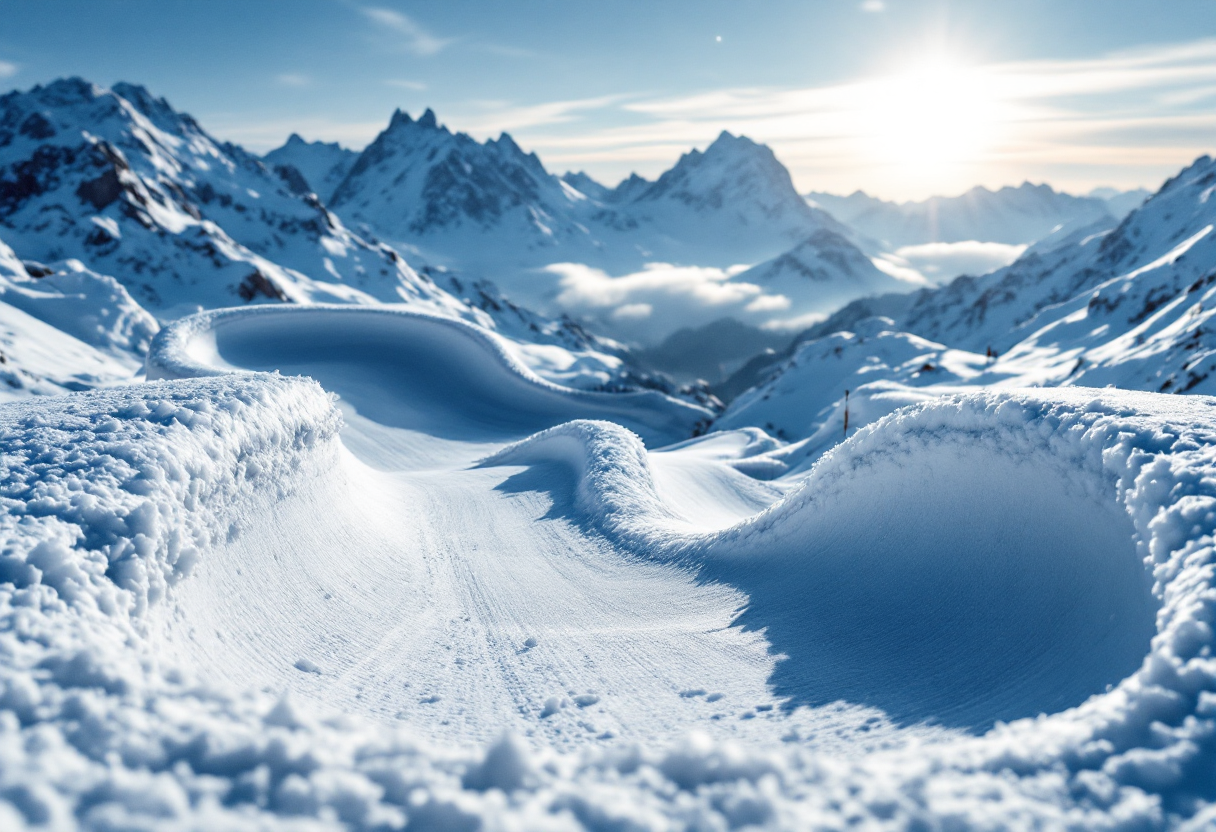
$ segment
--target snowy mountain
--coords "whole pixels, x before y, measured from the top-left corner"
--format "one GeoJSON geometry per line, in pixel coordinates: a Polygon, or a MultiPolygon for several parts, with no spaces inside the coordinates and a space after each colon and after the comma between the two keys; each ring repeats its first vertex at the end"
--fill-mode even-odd
{"type": "MultiPolygon", "coordinates": [[[[353,233],[315,197],[240,148],[214,140],[192,119],[138,86],[118,83],[111,91],[75,78],[0,97],[0,237],[28,261],[51,263],[50,274],[34,288],[6,283],[5,300],[94,345],[97,316],[109,315],[109,328],[137,313],[145,335],[124,334],[128,362],[145,348],[156,326],[144,308],[165,320],[202,309],[262,302],[402,303],[436,314],[464,319],[513,339],[525,361],[534,361],[538,371],[579,387],[653,387],[676,392],[672,384],[627,364],[622,346],[590,334],[569,319],[542,316],[509,300],[493,284],[460,276],[415,257],[419,273],[396,250],[353,233]],[[42,307],[64,309],[52,320],[32,310],[35,296],[42,307]],[[55,290],[75,300],[45,300],[55,290]]],[[[289,142],[286,147],[306,166],[324,155],[342,161],[345,151],[317,143],[289,142]]]]}
{"type": "Polygon", "coordinates": [[[696,327],[728,314],[757,325],[812,311],[822,314],[859,295],[913,286],[883,277],[857,250],[844,254],[854,233],[798,196],[787,172],[769,148],[724,132],[707,149],[690,151],[654,182],[633,175],[611,190],[584,174],[551,175],[534,154],[525,154],[507,133],[485,143],[446,129],[429,109],[417,120],[398,110],[385,131],[363,152],[333,196],[329,207],[367,234],[473,279],[488,279],[525,304],[552,315],[573,314],[609,337],[652,345],[681,326],[696,327]],[[753,283],[725,293],[715,286],[746,267],[792,250],[785,262],[816,273],[818,279],[785,281],[768,274],[773,294],[759,298],[765,288],[753,283]],[[683,268],[682,276],[661,277],[683,268]],[[793,294],[778,295],[778,285],[793,294]]]}
{"type": "Polygon", "coordinates": [[[388,127],[363,151],[331,199],[332,207],[353,222],[367,225],[379,235],[398,243],[412,243],[438,252],[459,252],[463,246],[497,241],[504,254],[529,261],[526,251],[588,241],[588,232],[575,226],[570,217],[571,206],[585,197],[547,172],[534,154],[525,154],[507,134],[480,144],[464,133],[451,133],[429,109],[417,120],[398,110],[393,115],[388,127]]]}
{"type": "Polygon", "coordinates": [[[732,281],[760,285],[766,292],[789,299],[791,304],[786,313],[793,317],[831,311],[854,298],[891,292],[907,292],[922,284],[894,277],[878,268],[876,264],[884,261],[871,259],[841,234],[825,228],[815,232],[789,251],[733,276],[732,281]]]}
{"type": "Polygon", "coordinates": [[[1133,210],[1139,207],[1152,195],[1151,191],[1141,188],[1124,191],[1109,187],[1099,187],[1090,191],[1086,196],[1104,201],[1111,215],[1120,220],[1133,210]]]}
{"type": "Polygon", "coordinates": [[[721,265],[760,262],[803,243],[817,231],[827,229],[847,237],[851,233],[823,212],[810,206],[797,195],[788,172],[768,147],[724,131],[704,152],[694,150],[686,154],[651,185],[618,204],[639,226],[657,236],[653,245],[663,258],[677,262],[694,262],[689,258],[713,258],[721,265]]]}
{"type": "Polygon", "coordinates": [[[359,156],[357,152],[344,148],[336,143],[327,143],[319,141],[307,142],[294,132],[284,145],[265,154],[262,158],[263,162],[280,176],[296,194],[315,193],[324,203],[329,200],[334,190],[345,178],[359,156]],[[292,170],[299,174],[300,180],[296,180],[292,170]]]}
{"type": "Polygon", "coordinates": [[[786,354],[758,360],[740,373],[761,383],[737,398],[716,424],[724,429],[760,418],[781,428],[787,437],[803,441],[796,452],[809,461],[826,446],[814,436],[843,431],[843,389],[852,388],[853,426],[860,426],[900,406],[935,395],[969,389],[1024,386],[1108,386],[1159,392],[1216,393],[1216,240],[1216,205],[1209,198],[1216,189],[1216,162],[1205,156],[1186,168],[1112,230],[1105,222],[1039,243],[1012,265],[980,278],[960,277],[946,287],[855,301],[800,337],[786,354]],[[891,362],[882,343],[915,338],[932,373],[915,369],[919,355],[891,362]],[[863,331],[880,337],[862,339],[863,331]]]}
{"type": "Polygon", "coordinates": [[[77,258],[99,272],[113,275],[143,306],[170,317],[183,311],[253,301],[412,301],[455,312],[458,305],[423,281],[392,250],[363,241],[312,197],[296,195],[259,160],[236,146],[215,141],[190,116],[179,113],[141,87],[119,83],[111,91],[75,78],[0,97],[0,233],[23,257],[48,261],[77,258]]]}
{"type": "Polygon", "coordinates": [[[368,226],[377,236],[446,258],[449,262],[494,269],[493,278],[512,266],[538,267],[565,260],[613,269],[638,268],[650,261],[722,266],[756,262],[778,254],[823,227],[849,233],[824,213],[811,207],[796,194],[788,173],[768,148],[725,132],[704,151],[690,151],[654,183],[632,178],[611,191],[583,174],[560,178],[549,173],[535,154],[525,154],[507,133],[482,143],[440,125],[429,109],[418,120],[396,111],[389,125],[363,153],[333,195],[330,206],[353,223],[368,226]]]}
{"type": "Polygon", "coordinates": [[[592,199],[601,202],[611,201],[618,189],[610,189],[597,181],[584,171],[578,172],[567,172],[560,177],[561,181],[592,199]]]}
{"type": "Polygon", "coordinates": [[[930,243],[991,242],[1013,245],[1034,243],[1060,227],[1076,227],[1093,223],[1109,213],[1106,201],[1093,197],[1078,197],[1056,191],[1046,184],[1034,185],[1027,182],[1018,187],[1004,187],[995,192],[979,186],[958,197],[935,197],[919,202],[893,203],[874,198],[859,191],[847,197],[818,193],[806,194],[808,202],[824,209],[859,233],[880,241],[893,249],[930,243]]]}

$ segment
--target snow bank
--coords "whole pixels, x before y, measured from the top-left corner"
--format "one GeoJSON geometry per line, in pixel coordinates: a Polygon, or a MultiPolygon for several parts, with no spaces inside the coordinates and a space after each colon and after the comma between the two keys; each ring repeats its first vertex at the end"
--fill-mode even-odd
{"type": "MultiPolygon", "coordinates": [[[[570,389],[541,378],[523,364],[496,334],[465,322],[406,309],[337,306],[257,307],[206,312],[173,323],[159,333],[147,357],[148,378],[183,378],[232,373],[237,367],[267,370],[296,368],[315,374],[328,364],[378,372],[383,383],[375,392],[376,398],[401,398],[426,402],[426,413],[416,414],[432,430],[470,434],[503,431],[518,437],[569,419],[592,416],[620,420],[644,435],[648,442],[664,444],[688,437],[696,424],[712,415],[707,409],[652,391],[608,393],[570,389]],[[442,412],[445,425],[432,424],[442,412]]],[[[364,406],[378,406],[365,399],[364,406]]]]}
{"type": "Polygon", "coordinates": [[[6,544],[0,560],[0,577],[20,589],[36,586],[52,587],[64,602],[113,616],[137,615],[165,595],[167,588],[189,574],[201,551],[225,538],[255,493],[267,499],[291,489],[296,470],[308,474],[334,467],[338,450],[337,431],[341,423],[329,397],[315,383],[281,378],[245,376],[221,380],[160,383],[45,401],[16,403],[0,411],[0,443],[4,447],[3,511],[0,522],[6,544]]]}

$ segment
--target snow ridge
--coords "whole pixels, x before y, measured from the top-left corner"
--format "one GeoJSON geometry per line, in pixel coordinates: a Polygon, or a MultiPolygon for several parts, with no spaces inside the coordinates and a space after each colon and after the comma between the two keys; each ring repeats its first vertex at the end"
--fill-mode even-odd
{"type": "Polygon", "coordinates": [[[260,489],[269,497],[291,491],[297,471],[315,475],[335,468],[339,419],[329,398],[315,382],[248,376],[218,381],[187,381],[94,392],[71,398],[15,403],[0,413],[0,438],[5,448],[3,535],[7,542],[3,563],[4,578],[19,589],[40,584],[52,587],[66,603],[111,614],[125,612],[136,617],[191,572],[203,550],[238,530],[237,507],[260,489]]]}
{"type": "Polygon", "coordinates": [[[563,387],[536,374],[517,354],[512,342],[488,330],[460,320],[399,307],[368,307],[312,305],[305,307],[252,307],[205,312],[176,321],[160,331],[149,350],[146,367],[149,379],[169,379],[220,375],[237,371],[222,360],[216,339],[229,335],[275,338],[274,324],[292,327],[299,337],[307,338],[307,334],[353,327],[367,337],[376,339],[384,353],[410,354],[403,344],[420,333],[435,343],[431,348],[442,353],[446,344],[468,364],[485,371],[481,384],[506,387],[517,401],[537,400],[570,415],[582,411],[615,415],[667,441],[689,435],[697,423],[707,422],[712,414],[708,409],[651,389],[612,393],[563,387]]]}

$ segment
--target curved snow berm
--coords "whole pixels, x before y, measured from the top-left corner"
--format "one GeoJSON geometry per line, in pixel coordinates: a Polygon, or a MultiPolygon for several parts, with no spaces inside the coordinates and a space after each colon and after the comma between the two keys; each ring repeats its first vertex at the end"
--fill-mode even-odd
{"type": "Polygon", "coordinates": [[[697,565],[705,581],[731,583],[751,598],[737,623],[765,631],[775,653],[786,655],[771,681],[792,707],[844,700],[876,705],[902,721],[928,719],[979,730],[1012,718],[1054,714],[999,726],[980,739],[927,755],[947,769],[973,765],[1039,782],[1044,776],[1082,803],[1115,799],[1117,782],[1160,794],[1168,808],[1186,813],[1192,799],[1216,797],[1210,774],[1215,760],[1216,660],[1212,657],[1216,513],[1216,399],[1073,389],[988,393],[949,398],[898,412],[865,429],[818,463],[799,490],[766,511],[730,529],[703,536],[662,505],[655,491],[644,451],[629,433],[612,424],[585,422],[559,426],[503,450],[482,463],[505,465],[563,462],[579,473],[575,503],[584,520],[635,551],[697,565]]]}
{"type": "Polygon", "coordinates": [[[443,438],[494,439],[518,437],[573,418],[612,418],[631,427],[651,443],[664,444],[688,437],[696,424],[712,415],[707,409],[652,391],[605,393],[563,387],[539,377],[513,355],[493,332],[457,320],[400,308],[312,305],[305,307],[251,307],[204,312],[169,324],[155,338],[146,361],[148,379],[202,377],[249,370],[298,371],[314,377],[380,423],[415,429],[443,438]]]}

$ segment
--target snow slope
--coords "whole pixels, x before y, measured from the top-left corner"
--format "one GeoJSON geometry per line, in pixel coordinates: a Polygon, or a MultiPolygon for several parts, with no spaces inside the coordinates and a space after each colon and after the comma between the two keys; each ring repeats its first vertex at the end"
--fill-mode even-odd
{"type": "Polygon", "coordinates": [[[1101,224],[1039,242],[1012,266],[979,278],[961,278],[942,288],[853,302],[801,338],[785,355],[757,361],[746,375],[757,387],[741,396],[716,424],[726,427],[772,424],[791,440],[818,439],[777,455],[805,464],[843,433],[843,390],[852,391],[851,423],[857,427],[904,404],[964,388],[1044,386],[1106,386],[1162,392],[1212,393],[1216,356],[1210,322],[1216,300],[1212,265],[1216,262],[1216,213],[1208,200],[1216,181],[1216,163],[1203,156],[1110,231],[1101,224]],[[891,362],[883,341],[923,342],[924,361],[891,362]],[[847,344],[850,360],[842,361],[836,347],[847,344]],[[881,330],[885,338],[866,340],[864,336],[881,330]],[[936,369],[919,373],[920,362],[936,369]]]}
{"type": "Polygon", "coordinates": [[[300,174],[306,187],[305,192],[313,192],[324,201],[328,201],[336,188],[348,174],[359,154],[336,143],[327,143],[319,141],[307,142],[294,132],[283,145],[265,154],[262,158],[265,163],[290,185],[295,181],[290,171],[279,170],[283,168],[292,168],[300,174]]]}
{"type": "MultiPolygon", "coordinates": [[[[153,347],[149,367],[224,374],[23,403],[0,409],[6,538],[0,589],[0,817],[7,825],[393,829],[508,828],[962,827],[1201,828],[1212,820],[1216,672],[1212,659],[1214,400],[1083,389],[982,394],[941,400],[887,417],[838,448],[783,500],[724,465],[770,445],[754,432],[716,436],[653,454],[619,424],[574,420],[503,448],[509,438],[611,401],[539,384],[457,322],[368,311],[265,308],[196,318],[168,328],[153,347]],[[317,355],[330,316],[368,315],[368,339],[335,358],[317,355]],[[434,437],[409,406],[427,399],[465,417],[434,437]],[[342,396],[336,403],[312,380],[231,371],[243,363],[310,371],[342,396]]],[[[678,404],[634,397],[611,406],[660,438],[678,404]]]]}
{"type": "Polygon", "coordinates": [[[407,301],[457,313],[459,305],[417,276],[395,252],[359,238],[314,199],[297,195],[257,159],[236,146],[215,141],[194,120],[136,85],[120,84],[106,90],[75,77],[0,97],[0,223],[6,241],[24,257],[44,262],[76,258],[100,273],[112,275],[144,306],[170,318],[203,307],[227,306],[241,301],[326,300],[337,302],[407,301]]]}
{"type": "Polygon", "coordinates": [[[55,268],[41,264],[24,265],[0,239],[0,382],[0,400],[65,392],[129,381],[138,373],[158,324],[113,279],[93,273],[74,260],[55,268]]]}

